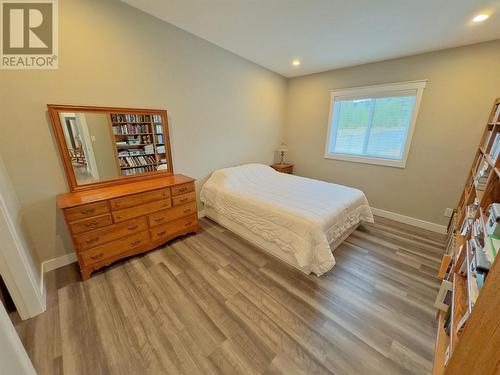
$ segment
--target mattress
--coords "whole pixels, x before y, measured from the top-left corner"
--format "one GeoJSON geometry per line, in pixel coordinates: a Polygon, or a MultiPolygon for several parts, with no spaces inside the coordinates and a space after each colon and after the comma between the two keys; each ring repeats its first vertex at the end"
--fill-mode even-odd
{"type": "Polygon", "coordinates": [[[298,176],[280,173],[267,166],[259,164],[248,164],[243,166],[221,169],[214,172],[202,188],[200,198],[207,208],[226,219],[239,225],[281,251],[283,260],[293,258],[298,268],[312,272],[319,276],[328,271],[336,264],[330,245],[343,237],[361,222],[373,222],[373,217],[367,200],[363,192],[357,189],[298,176]]]}

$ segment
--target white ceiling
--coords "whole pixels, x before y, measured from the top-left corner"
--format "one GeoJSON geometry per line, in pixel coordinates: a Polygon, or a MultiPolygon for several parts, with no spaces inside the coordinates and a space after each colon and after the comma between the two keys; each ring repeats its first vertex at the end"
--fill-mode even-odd
{"type": "Polygon", "coordinates": [[[302,75],[337,68],[355,65],[490,40],[500,39],[500,0],[487,0],[121,0],[131,5],[271,70],[288,77],[302,75]],[[473,25],[471,18],[482,11],[492,13],[491,17],[483,23],[473,25]],[[303,63],[298,67],[291,66],[292,58],[299,58],[303,63]]]}

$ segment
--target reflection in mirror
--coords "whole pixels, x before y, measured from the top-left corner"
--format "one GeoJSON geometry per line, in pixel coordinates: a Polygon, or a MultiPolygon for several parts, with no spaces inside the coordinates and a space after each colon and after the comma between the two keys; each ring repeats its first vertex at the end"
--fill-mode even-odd
{"type": "Polygon", "coordinates": [[[169,170],[162,116],[158,114],[134,114],[91,112],[59,112],[59,120],[63,131],[68,154],[77,184],[81,185],[154,171],[165,171],[169,170]]]}
{"type": "Polygon", "coordinates": [[[120,176],[120,171],[115,154],[112,134],[106,114],[98,113],[73,113],[65,112],[60,114],[60,120],[62,124],[68,150],[76,180],[79,185],[94,182],[105,179],[115,178],[120,176]]]}

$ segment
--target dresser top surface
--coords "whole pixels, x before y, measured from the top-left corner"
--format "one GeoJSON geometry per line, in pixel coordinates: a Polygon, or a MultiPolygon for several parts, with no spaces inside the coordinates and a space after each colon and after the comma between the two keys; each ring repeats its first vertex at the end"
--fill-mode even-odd
{"type": "Polygon", "coordinates": [[[159,178],[153,178],[149,180],[118,185],[110,187],[99,188],[85,191],[61,194],[57,196],[57,208],[68,208],[101,201],[149,191],[173,186],[196,181],[192,178],[181,174],[176,174],[159,178]]]}

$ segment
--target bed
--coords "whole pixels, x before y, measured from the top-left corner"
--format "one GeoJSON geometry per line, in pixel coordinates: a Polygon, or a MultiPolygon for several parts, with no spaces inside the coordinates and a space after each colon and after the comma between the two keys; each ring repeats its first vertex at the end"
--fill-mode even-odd
{"type": "Polygon", "coordinates": [[[332,251],[346,239],[357,227],[361,222],[373,222],[373,216],[364,193],[360,190],[340,185],[278,172],[268,166],[260,164],[247,164],[241,166],[216,170],[210,177],[201,190],[201,200],[205,206],[205,213],[209,218],[298,269],[307,274],[313,273],[319,276],[330,270],[336,264],[332,251]]]}

